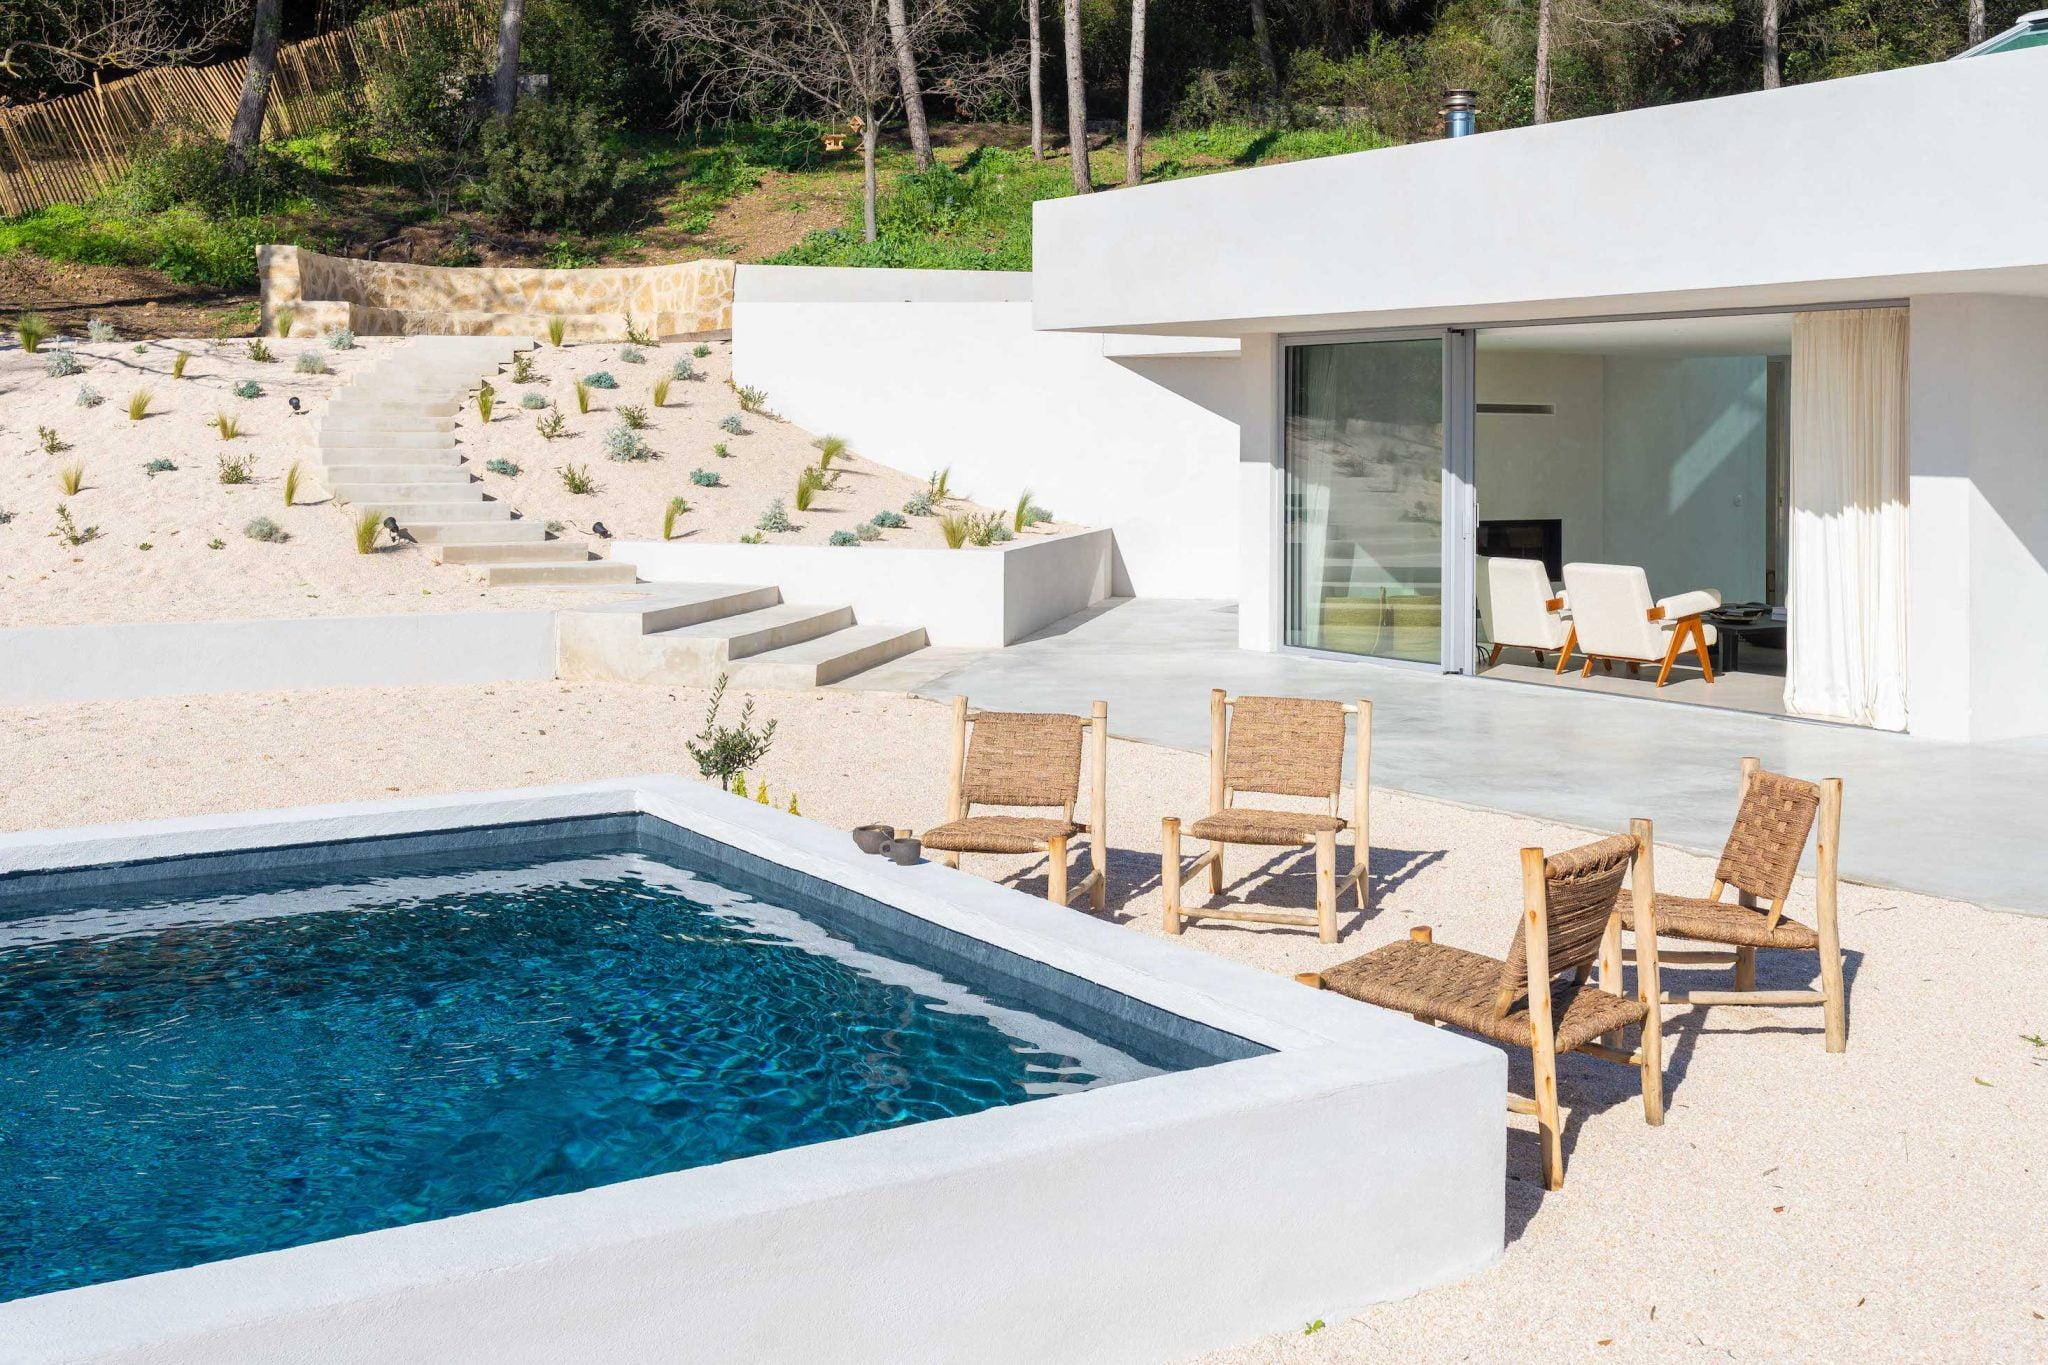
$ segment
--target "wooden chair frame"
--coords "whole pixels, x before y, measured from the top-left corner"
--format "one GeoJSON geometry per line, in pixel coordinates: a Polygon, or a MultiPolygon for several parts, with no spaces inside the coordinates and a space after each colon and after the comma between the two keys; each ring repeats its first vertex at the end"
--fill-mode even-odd
{"type": "MultiPolygon", "coordinates": [[[[1370,858],[1369,795],[1372,702],[1362,699],[1341,705],[1345,714],[1355,717],[1353,812],[1349,827],[1353,848],[1352,868],[1340,881],[1336,871],[1336,831],[1322,832],[1301,844],[1315,849],[1316,908],[1313,914],[1231,909],[1186,908],[1182,894],[1186,885],[1206,868],[1211,896],[1222,894],[1224,841],[1208,840],[1208,848],[1183,869],[1181,865],[1181,820],[1171,816],[1164,818],[1162,858],[1163,927],[1167,934],[1180,935],[1186,920],[1203,918],[1316,928],[1320,942],[1338,942],[1337,905],[1346,890],[1354,892],[1359,911],[1370,910],[1370,858]]],[[[1211,689],[1210,815],[1229,809],[1237,794],[1226,782],[1230,700],[1223,689],[1211,689]]],[[[1341,785],[1329,798],[1329,815],[1339,815],[1341,785]]]]}
{"type": "MultiPolygon", "coordinates": [[[[1071,905],[1074,897],[1086,892],[1092,908],[1099,912],[1106,908],[1107,744],[1106,701],[1094,701],[1088,722],[1089,818],[1084,822],[1075,822],[1076,799],[1070,797],[1062,807],[1062,818],[1070,823],[1080,823],[1088,842],[1090,870],[1070,892],[1069,837],[1061,836],[1048,840],[1041,850],[1048,857],[1048,901],[1064,906],[1071,905]]],[[[969,728],[981,712],[970,710],[966,696],[954,698],[946,823],[968,818],[972,805],[963,796],[969,728]]],[[[941,850],[941,860],[949,867],[959,869],[962,853],[941,850]]]]}
{"type": "MultiPolygon", "coordinates": [[[[1526,965],[1526,996],[1531,1023],[1533,1096],[1507,1095],[1507,1113],[1534,1116],[1538,1123],[1543,1184],[1547,1190],[1562,1189],[1565,1173],[1562,1145],[1563,1112],[1557,1090],[1557,1046],[1549,960],[1549,899],[1543,848],[1525,848],[1520,851],[1523,892],[1523,937],[1526,965]]],[[[1645,1123],[1661,1127],[1665,1116],[1659,962],[1654,931],[1647,937],[1648,949],[1638,967],[1638,997],[1647,1009],[1636,1049],[1624,1051],[1621,1038],[1611,1034],[1597,1042],[1585,1042],[1572,1050],[1639,1070],[1645,1123]]],[[[1654,839],[1650,820],[1631,820],[1630,833],[1637,843],[1631,863],[1631,905],[1638,922],[1654,927],[1654,839]]],[[[1598,959],[1600,989],[1623,995],[1622,932],[1618,899],[1605,927],[1598,959]]],[[[1294,979],[1319,990],[1325,985],[1320,973],[1301,973],[1294,979]]],[[[1511,1013],[1515,997],[1505,989],[1497,1006],[1498,1018],[1511,1013]]],[[[1433,942],[1430,926],[1412,928],[1411,937],[1421,943],[1433,942]]],[[[1419,1022],[1437,1024],[1433,1015],[1414,1014],[1419,1022]]]]}
{"type": "MultiPolygon", "coordinates": [[[[1685,650],[1686,642],[1690,640],[1705,682],[1711,684],[1715,679],[1704,635],[1702,612],[1680,617],[1672,631],[1666,652],[1662,660],[1655,686],[1664,686],[1676,661],[1685,650]]],[[[1561,675],[1577,648],[1577,632],[1575,624],[1570,631],[1554,672],[1561,675]]],[[[1590,677],[1596,661],[1610,671],[1614,658],[1587,653],[1584,657],[1581,677],[1590,677]]],[[[1664,620],[1667,613],[1663,606],[1648,609],[1646,620],[1652,622],[1664,620]]],[[[1642,664],[1654,661],[1646,659],[1622,659],[1633,673],[1639,671],[1642,664]]]]}
{"type": "MultiPolygon", "coordinates": [[[[1823,1009],[1827,1053],[1846,1051],[1846,990],[1839,936],[1838,911],[1839,879],[1838,859],[1843,783],[1838,777],[1819,780],[1820,802],[1816,818],[1816,922],[1821,990],[1759,990],[1756,986],[1756,945],[1729,945],[1723,950],[1664,950],[1660,960],[1676,965],[1732,968],[1732,988],[1663,993],[1661,1003],[1679,1005],[1795,1006],[1820,1005],[1823,1009]]],[[[1783,917],[1789,894],[1762,907],[1750,893],[1738,892],[1738,904],[1765,910],[1767,927],[1774,928],[1783,917]]],[[[1762,768],[1758,757],[1741,759],[1741,796],[1746,797],[1752,781],[1762,768]]],[[[1717,877],[1712,884],[1708,900],[1721,901],[1728,886],[1717,877]]],[[[1764,951],[1804,952],[1805,948],[1768,948],[1764,951]]],[[[1638,950],[1646,938],[1639,930],[1634,936],[1638,950]]],[[[1625,960],[1636,960],[1632,951],[1625,960]]]]}
{"type": "MultiPolygon", "coordinates": [[[[1527,649],[1541,666],[1545,661],[1545,655],[1552,651],[1545,648],[1523,645],[1509,645],[1494,641],[1490,646],[1484,665],[1489,668],[1497,664],[1505,648],[1527,649]]],[[[1576,628],[1568,626],[1566,640],[1554,671],[1562,672],[1576,643],[1576,628]]],[[[1562,612],[1566,606],[1566,597],[1559,595],[1553,595],[1545,600],[1543,605],[1546,612],[1562,612]]]]}

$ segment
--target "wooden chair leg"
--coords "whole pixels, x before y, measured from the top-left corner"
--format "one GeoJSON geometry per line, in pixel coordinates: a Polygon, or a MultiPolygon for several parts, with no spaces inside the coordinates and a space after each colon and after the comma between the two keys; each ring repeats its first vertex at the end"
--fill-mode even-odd
{"type": "Polygon", "coordinates": [[[1066,836],[1055,836],[1048,841],[1048,899],[1061,907],[1067,906],[1069,893],[1068,842],[1066,836]]]}
{"type": "Polygon", "coordinates": [[[1642,1026],[1639,1065],[1645,1121],[1652,1126],[1661,1126],[1664,1121],[1664,1098],[1662,1082],[1662,1062],[1661,1029],[1658,1025],[1658,1016],[1653,1013],[1642,1026]]]}
{"type": "Polygon", "coordinates": [[[1223,859],[1225,845],[1213,841],[1208,848],[1213,855],[1208,868],[1209,889],[1212,897],[1221,895],[1224,884],[1223,859]]]}
{"type": "Polygon", "coordinates": [[[1739,991],[1752,991],[1756,989],[1756,949],[1752,946],[1737,946],[1734,950],[1735,960],[1733,966],[1734,977],[1733,988],[1739,991]]]}
{"type": "Polygon", "coordinates": [[[1676,659],[1683,648],[1687,635],[1684,622],[1674,629],[1658,674],[1656,686],[1660,688],[1665,685],[1676,659]]]}
{"type": "Polygon", "coordinates": [[[1336,878],[1336,855],[1335,832],[1326,830],[1318,833],[1315,842],[1316,908],[1319,940],[1325,943],[1338,942],[1336,878]]]}
{"type": "Polygon", "coordinates": [[[1838,867],[1840,819],[1843,790],[1840,778],[1826,778],[1821,784],[1821,805],[1816,855],[1817,927],[1825,1016],[1827,1052],[1840,1053],[1846,1050],[1846,992],[1838,925],[1838,867]]]}
{"type": "Polygon", "coordinates": [[[1591,677],[1596,661],[1595,656],[1587,655],[1585,659],[1585,663],[1581,673],[1582,678],[1591,677]]]}
{"type": "Polygon", "coordinates": [[[1181,897],[1181,835],[1179,818],[1166,817],[1163,822],[1162,865],[1161,869],[1163,914],[1162,927],[1168,935],[1178,935],[1182,932],[1181,897]]]}
{"type": "Polygon", "coordinates": [[[1560,1190],[1564,1183],[1560,1109],[1558,1102],[1555,1053],[1540,1040],[1533,1056],[1534,1099],[1539,1128],[1542,1180],[1546,1190],[1560,1190]]]}
{"type": "MultiPolygon", "coordinates": [[[[1610,915],[1606,928],[1603,932],[1598,962],[1599,967],[1598,984],[1600,989],[1614,995],[1626,997],[1622,958],[1621,923],[1618,915],[1610,915]]],[[[1603,1040],[1608,1046],[1619,1049],[1625,1045],[1622,1031],[1618,1030],[1604,1036],[1603,1040]]]]}
{"type": "Polygon", "coordinates": [[[1704,681],[1710,685],[1716,680],[1709,657],[1702,624],[1696,618],[1690,622],[1696,656],[1702,671],[1704,681]]]}
{"type": "Polygon", "coordinates": [[[1576,630],[1574,626],[1569,629],[1567,637],[1554,669],[1554,673],[1561,675],[1568,665],[1577,645],[1576,630]]]}
{"type": "Polygon", "coordinates": [[[1106,909],[1106,857],[1103,846],[1103,836],[1097,832],[1090,832],[1090,862],[1094,875],[1094,880],[1091,895],[1091,908],[1099,913],[1106,909]]]}
{"type": "Polygon", "coordinates": [[[942,860],[945,866],[957,870],[961,864],[961,853],[948,851],[942,855],[942,860]]]}
{"type": "Polygon", "coordinates": [[[1496,643],[1491,646],[1486,663],[1487,668],[1496,665],[1504,648],[1501,644],[1496,643]]]}

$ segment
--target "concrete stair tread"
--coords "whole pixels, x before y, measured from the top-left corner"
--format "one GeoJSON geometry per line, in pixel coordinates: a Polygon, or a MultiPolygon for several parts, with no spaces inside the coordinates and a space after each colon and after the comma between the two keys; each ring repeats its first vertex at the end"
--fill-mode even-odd
{"type": "Polygon", "coordinates": [[[842,606],[790,603],[778,604],[649,632],[646,638],[660,645],[723,644],[725,657],[735,659],[851,625],[851,609],[842,606]]]}
{"type": "Polygon", "coordinates": [[[807,688],[831,684],[926,646],[927,638],[924,628],[871,624],[857,624],[807,640],[757,653],[733,662],[732,674],[734,682],[756,686],[807,688]]]}
{"type": "Polygon", "coordinates": [[[539,521],[516,520],[482,521],[409,521],[399,518],[404,528],[423,544],[448,545],[504,544],[522,541],[532,543],[545,542],[546,532],[545,525],[539,521]]]}
{"type": "Polygon", "coordinates": [[[477,566],[485,569],[486,585],[491,587],[514,586],[595,584],[632,584],[638,581],[634,566],[629,563],[589,559],[579,562],[494,563],[477,566]]]}
{"type": "Polygon", "coordinates": [[[774,586],[761,584],[691,583],[660,583],[656,595],[638,602],[602,604],[578,610],[599,617],[630,614],[638,616],[642,634],[654,634],[697,621],[720,617],[725,618],[779,603],[781,594],[774,586]]]}
{"type": "Polygon", "coordinates": [[[441,563],[473,565],[584,562],[593,558],[587,542],[563,540],[543,541],[502,541],[471,544],[450,544],[441,546],[438,557],[441,563]]]}
{"type": "Polygon", "coordinates": [[[372,485],[379,484],[425,484],[459,486],[469,483],[472,476],[465,466],[458,464],[383,464],[328,463],[321,466],[325,481],[372,485]]]}

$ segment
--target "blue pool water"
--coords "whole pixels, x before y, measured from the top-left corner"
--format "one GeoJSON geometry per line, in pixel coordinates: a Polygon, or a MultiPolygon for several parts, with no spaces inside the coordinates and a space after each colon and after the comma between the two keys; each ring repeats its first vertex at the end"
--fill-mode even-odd
{"type": "Polygon", "coordinates": [[[1158,1067],[1012,1000],[867,949],[855,935],[642,852],[608,852],[450,870],[441,864],[204,896],[133,897],[0,919],[0,1200],[0,1300],[405,1224],[1152,1075],[1158,1067]]]}

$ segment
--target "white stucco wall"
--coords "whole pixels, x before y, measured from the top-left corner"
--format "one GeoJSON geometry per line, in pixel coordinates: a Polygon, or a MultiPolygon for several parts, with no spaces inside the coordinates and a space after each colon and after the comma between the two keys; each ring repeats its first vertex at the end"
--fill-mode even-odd
{"type": "Polygon", "coordinates": [[[811,430],[844,436],[859,455],[919,475],[949,466],[954,487],[988,504],[1009,505],[1025,487],[1063,519],[1114,530],[1119,559],[1115,590],[1124,594],[1225,598],[1238,590],[1236,476],[1239,419],[1248,401],[1245,361],[1227,352],[1105,356],[1102,337],[1037,332],[1032,327],[1029,275],[976,272],[880,271],[742,266],[734,315],[734,379],[764,389],[775,412],[811,430]]]}

